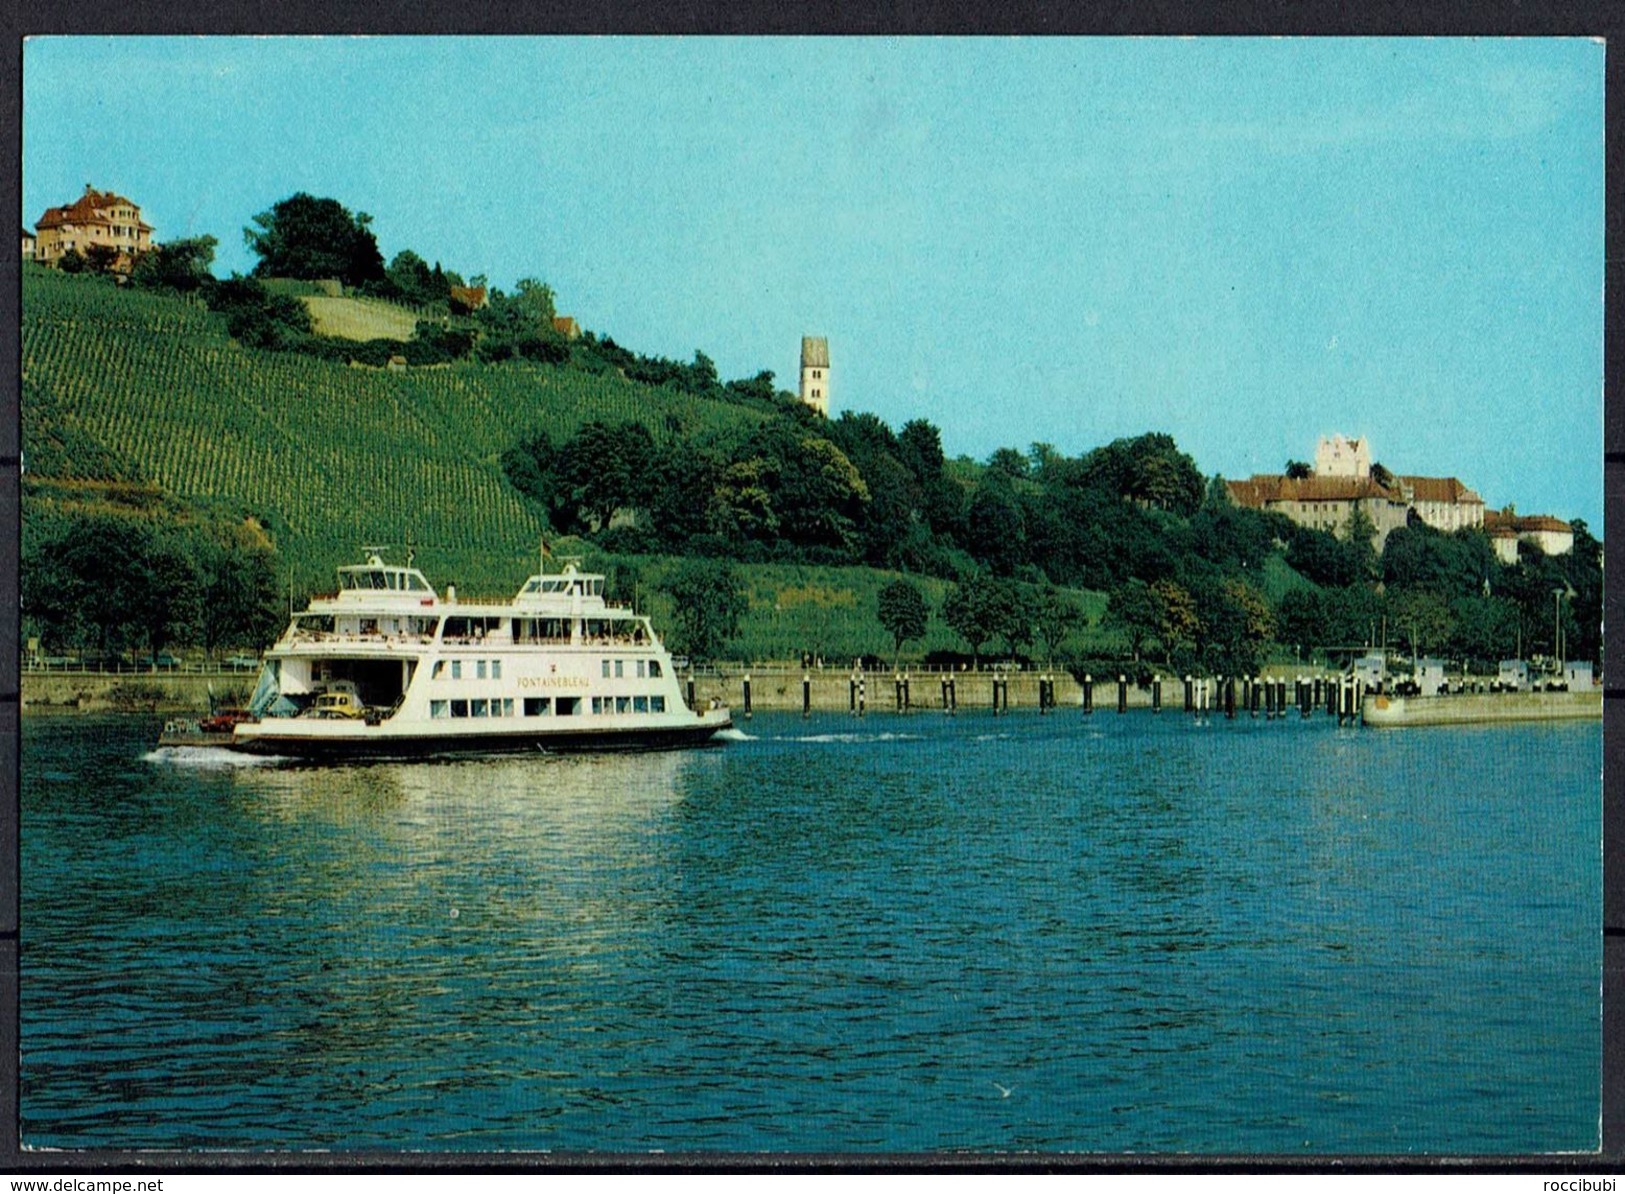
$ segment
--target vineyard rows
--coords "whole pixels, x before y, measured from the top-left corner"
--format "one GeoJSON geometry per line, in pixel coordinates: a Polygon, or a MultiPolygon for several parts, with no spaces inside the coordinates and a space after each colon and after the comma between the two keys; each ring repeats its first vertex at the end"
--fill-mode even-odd
{"type": "MultiPolygon", "coordinates": [[[[88,438],[182,499],[221,499],[261,518],[308,583],[319,587],[365,543],[401,544],[409,533],[425,568],[440,578],[501,592],[515,586],[543,528],[502,476],[499,456],[519,438],[540,428],[559,441],[588,420],[644,420],[660,438],[673,417],[685,432],[709,432],[761,419],[755,412],[606,377],[536,366],[464,364],[399,373],[343,366],[306,357],[246,350],[228,339],[213,316],[197,304],[29,270],[24,285],[22,376],[32,403],[23,413],[28,436],[66,443],[88,438]]],[[[52,466],[71,472],[76,467],[58,452],[52,466]]]]}

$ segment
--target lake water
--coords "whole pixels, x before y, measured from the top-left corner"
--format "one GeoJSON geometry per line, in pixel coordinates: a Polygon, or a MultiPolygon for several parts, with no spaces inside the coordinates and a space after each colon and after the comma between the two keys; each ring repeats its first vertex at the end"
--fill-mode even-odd
{"type": "Polygon", "coordinates": [[[933,1150],[1464,1153],[1594,1150],[1600,1141],[1600,724],[1368,731],[1312,720],[1218,720],[1071,710],[1054,715],[758,716],[722,748],[624,757],[554,757],[315,768],[242,761],[222,752],[153,752],[154,721],[30,718],[24,722],[21,1118],[25,1147],[893,1151],[933,1150]]]}

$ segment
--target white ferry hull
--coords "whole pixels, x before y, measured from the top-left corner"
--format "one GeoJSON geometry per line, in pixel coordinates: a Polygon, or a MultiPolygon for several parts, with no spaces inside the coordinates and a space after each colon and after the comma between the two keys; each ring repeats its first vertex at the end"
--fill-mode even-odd
{"type": "Polygon", "coordinates": [[[580,725],[539,727],[533,724],[505,725],[460,723],[453,729],[364,724],[360,721],[318,721],[303,719],[274,719],[237,726],[229,744],[231,749],[255,754],[327,760],[362,758],[414,758],[505,753],[657,750],[702,746],[733,724],[726,708],[678,717],[603,720],[582,718],[580,725]]]}

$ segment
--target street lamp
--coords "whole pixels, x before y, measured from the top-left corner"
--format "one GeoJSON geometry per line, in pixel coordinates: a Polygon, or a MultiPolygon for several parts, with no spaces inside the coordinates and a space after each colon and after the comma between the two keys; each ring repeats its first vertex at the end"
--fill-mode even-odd
{"type": "Polygon", "coordinates": [[[1560,615],[1562,599],[1565,591],[1561,586],[1553,589],[1554,599],[1554,644],[1553,651],[1558,678],[1562,677],[1562,663],[1561,624],[1560,615]]]}

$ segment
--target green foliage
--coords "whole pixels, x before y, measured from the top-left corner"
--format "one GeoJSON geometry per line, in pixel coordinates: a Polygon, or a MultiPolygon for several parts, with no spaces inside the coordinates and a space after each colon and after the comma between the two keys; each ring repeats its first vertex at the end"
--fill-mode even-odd
{"type": "Polygon", "coordinates": [[[271,292],[254,279],[233,277],[207,289],[207,300],[211,309],[224,315],[228,333],[245,347],[276,350],[294,347],[309,337],[312,331],[311,318],[307,307],[296,298],[271,292]]]}
{"type": "Polygon", "coordinates": [[[1418,521],[1389,533],[1382,556],[1382,570],[1385,583],[1391,588],[1405,589],[1420,588],[1434,593],[1446,600],[1480,594],[1485,584],[1500,568],[1487,537],[1474,528],[1446,535],[1418,521]]]}
{"type": "Polygon", "coordinates": [[[749,606],[748,598],[732,566],[718,561],[690,560],[680,565],[665,581],[664,588],[672,600],[674,617],[671,637],[673,650],[701,660],[717,658],[737,634],[740,621],[749,606]]]}
{"type": "Polygon", "coordinates": [[[1124,636],[1133,658],[1137,663],[1147,640],[1158,637],[1163,625],[1163,605],[1147,583],[1136,578],[1131,578],[1111,591],[1105,616],[1106,624],[1124,636]]]}
{"type": "Polygon", "coordinates": [[[260,259],[253,272],[256,277],[282,277],[304,279],[338,278],[348,286],[358,287],[385,279],[383,262],[366,213],[351,214],[342,204],[332,198],[317,198],[300,191],[252,218],[254,227],[244,228],[245,243],[260,259]]]}
{"type": "Polygon", "coordinates": [[[1434,592],[1418,588],[1401,592],[1387,603],[1390,625],[1407,650],[1417,654],[1443,651],[1454,629],[1450,608],[1444,599],[1434,592]]]}
{"type": "Polygon", "coordinates": [[[1206,489],[1206,482],[1190,457],[1179,451],[1172,437],[1161,433],[1151,433],[1132,439],[1119,439],[1090,453],[1082,462],[1084,483],[1128,500],[1189,516],[1201,505],[1206,489]]]}
{"type": "Polygon", "coordinates": [[[409,249],[397,253],[386,270],[386,296],[413,305],[424,306],[448,303],[451,283],[437,263],[432,269],[418,254],[409,249]]]}
{"type": "Polygon", "coordinates": [[[132,269],[131,281],[134,285],[155,289],[166,289],[181,293],[193,293],[212,281],[212,266],[218,241],[210,235],[156,244],[151,250],[140,255],[132,269]]]}
{"type": "Polygon", "coordinates": [[[1284,475],[1291,479],[1307,479],[1313,475],[1312,467],[1306,462],[1295,460],[1289,460],[1285,465],[1284,475]]]}
{"type": "Polygon", "coordinates": [[[983,645],[996,637],[1004,636],[1013,651],[1030,637],[1030,632],[1023,634],[1018,606],[1019,600],[1010,582],[979,574],[969,577],[951,589],[942,607],[942,616],[949,626],[964,639],[974,658],[979,656],[983,645]]]}
{"type": "Polygon", "coordinates": [[[259,646],[273,638],[279,623],[273,568],[268,553],[227,538],[211,540],[200,526],[166,523],[129,513],[71,513],[26,545],[21,563],[26,624],[50,647],[87,649],[116,654],[136,649],[155,654],[171,643],[201,641],[210,647],[236,643],[259,646]]]}
{"type": "Polygon", "coordinates": [[[1083,612],[1052,585],[1047,585],[1038,590],[1033,604],[1032,623],[1038,639],[1044,646],[1046,665],[1052,665],[1057,653],[1067,636],[1084,622],[1083,612]]]}
{"type": "Polygon", "coordinates": [[[106,275],[112,273],[120,255],[119,250],[111,245],[101,244],[93,244],[87,247],[84,257],[86,272],[106,275]]]}
{"type": "Polygon", "coordinates": [[[877,617],[883,628],[894,638],[894,659],[900,659],[902,646],[905,642],[922,638],[927,628],[929,609],[925,598],[918,588],[903,579],[897,579],[881,589],[877,599],[877,617]]]}

